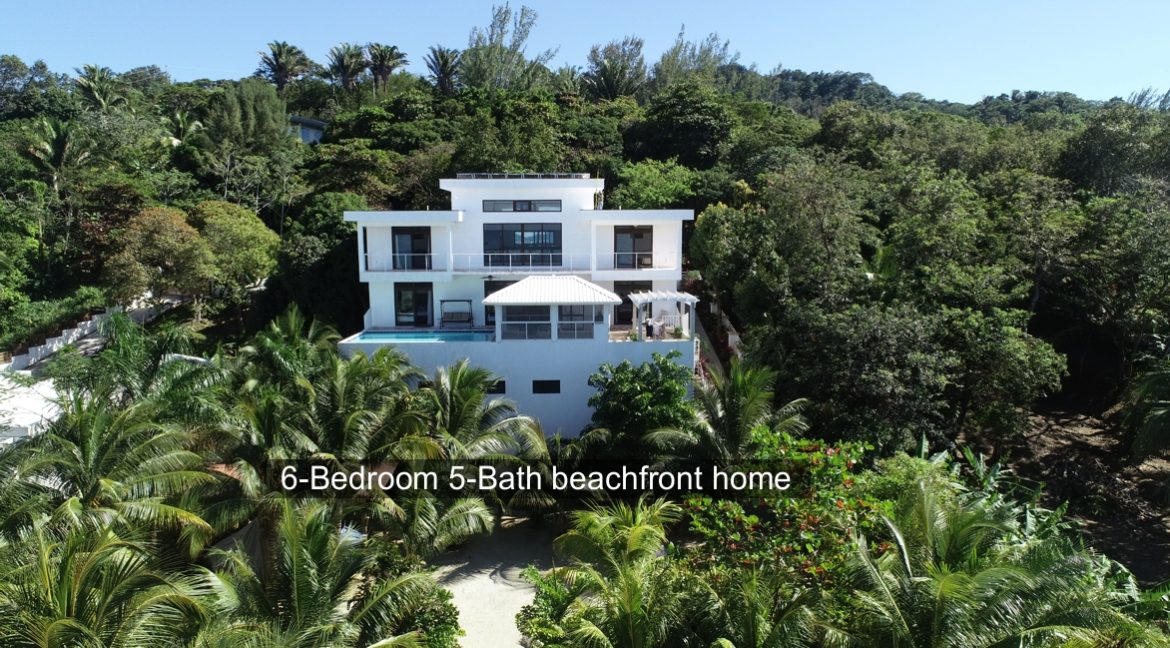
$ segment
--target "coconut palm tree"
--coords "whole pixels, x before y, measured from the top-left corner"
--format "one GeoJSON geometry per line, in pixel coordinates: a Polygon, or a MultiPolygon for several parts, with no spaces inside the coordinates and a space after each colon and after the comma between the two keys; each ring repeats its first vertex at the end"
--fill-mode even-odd
{"type": "Polygon", "coordinates": [[[408,557],[428,558],[477,535],[491,533],[495,525],[495,516],[480,497],[461,497],[447,503],[429,492],[420,492],[402,500],[403,514],[398,536],[408,557]]]}
{"type": "Polygon", "coordinates": [[[471,366],[465,358],[448,368],[439,368],[431,379],[419,392],[424,400],[429,428],[445,451],[447,457],[453,460],[479,460],[509,462],[519,459],[537,461],[547,459],[547,447],[542,433],[531,418],[520,415],[513,404],[506,399],[488,398],[490,389],[497,379],[487,370],[471,366]]]}
{"type": "Polygon", "coordinates": [[[816,623],[812,607],[816,600],[816,591],[805,590],[790,594],[791,584],[778,574],[754,569],[741,570],[721,570],[706,575],[706,580],[712,584],[709,596],[699,599],[703,607],[695,616],[703,620],[698,626],[700,634],[717,637],[711,643],[711,648],[797,648],[811,645],[815,633],[816,623]]]}
{"type": "Polygon", "coordinates": [[[246,637],[259,638],[267,645],[288,646],[421,646],[422,632],[404,632],[403,624],[435,585],[429,575],[417,571],[388,579],[373,580],[375,558],[362,535],[349,527],[338,528],[326,503],[311,501],[296,504],[286,501],[282,506],[273,547],[273,568],[267,571],[248,553],[238,549],[214,554],[221,564],[211,580],[215,591],[232,592],[234,604],[227,615],[233,623],[215,629],[215,633],[230,632],[241,645],[247,645],[246,637]]]}
{"type": "Polygon", "coordinates": [[[443,95],[453,95],[458,86],[460,59],[460,53],[457,49],[448,48],[438,45],[430,46],[428,55],[424,59],[429,72],[429,77],[438,92],[443,95]]]}
{"type": "Polygon", "coordinates": [[[853,563],[845,624],[824,624],[823,640],[834,645],[912,648],[1070,645],[1147,645],[1143,643],[1108,643],[1109,637],[1136,637],[1146,632],[1120,609],[1137,601],[1137,587],[1123,569],[1080,548],[1054,529],[1052,522],[1036,526],[1033,521],[1039,512],[1028,512],[1002,500],[982,497],[963,499],[936,498],[931,490],[921,486],[901,507],[894,521],[888,521],[892,549],[876,554],[864,537],[859,539],[853,563]]]}
{"type": "Polygon", "coordinates": [[[275,84],[278,93],[283,91],[287,84],[311,72],[314,65],[302,49],[283,41],[273,41],[268,44],[269,52],[260,52],[260,63],[255,74],[275,84]]]}
{"type": "Polygon", "coordinates": [[[356,90],[359,81],[367,69],[369,63],[366,58],[364,49],[360,45],[351,43],[343,43],[330,49],[328,56],[328,62],[325,69],[325,76],[338,85],[347,93],[351,93],[356,90]]]}
{"type": "Polygon", "coordinates": [[[295,393],[299,388],[296,383],[305,379],[311,379],[337,352],[336,344],[340,337],[336,330],[304,315],[294,303],[283,313],[270,322],[267,329],[256,335],[249,344],[239,350],[232,370],[235,389],[248,389],[262,383],[269,384],[287,394],[295,393]]]}
{"type": "Polygon", "coordinates": [[[645,496],[633,505],[619,502],[606,506],[597,505],[574,514],[572,528],[555,541],[556,549],[570,561],[570,566],[553,570],[553,576],[564,581],[567,591],[578,592],[577,599],[567,607],[561,626],[566,644],[572,646],[610,646],[616,648],[647,648],[674,645],[697,645],[683,642],[696,640],[687,618],[699,607],[695,605],[702,590],[697,578],[659,555],[666,543],[665,526],[678,520],[682,512],[677,506],[662,499],[650,501],[645,496]]]}
{"type": "Polygon", "coordinates": [[[675,461],[699,461],[713,463],[725,468],[738,465],[752,458],[757,450],[755,429],[764,424],[781,433],[797,434],[808,428],[800,413],[807,403],[804,399],[794,400],[774,411],[772,407],[775,372],[769,368],[745,366],[733,357],[727,374],[713,370],[706,385],[701,385],[696,391],[696,400],[700,414],[697,424],[687,429],[668,429],[652,431],[644,437],[650,444],[658,448],[675,461]]]}
{"type": "Polygon", "coordinates": [[[75,86],[85,101],[94,109],[100,112],[105,112],[126,103],[126,98],[120,80],[108,67],[93,65],[85,65],[80,69],[75,69],[78,75],[75,81],[75,86]]]}
{"type": "Polygon", "coordinates": [[[63,533],[39,524],[27,530],[21,541],[0,547],[0,644],[14,648],[36,648],[78,646],[117,648],[185,645],[201,627],[209,614],[201,602],[210,592],[193,577],[170,575],[161,570],[148,546],[120,537],[107,527],[85,528],[63,533]]]}
{"type": "Polygon", "coordinates": [[[203,123],[193,117],[186,109],[178,109],[167,116],[160,118],[161,123],[166,133],[160,141],[167,146],[176,147],[185,142],[192,136],[204,129],[203,123]]]}
{"type": "Polygon", "coordinates": [[[154,527],[187,528],[210,531],[208,524],[197,515],[170,502],[177,496],[200,485],[209,483],[215,479],[202,469],[202,458],[190,449],[190,437],[181,426],[157,422],[154,417],[156,409],[146,402],[122,407],[81,392],[68,392],[59,399],[60,413],[44,432],[0,452],[0,468],[5,478],[19,481],[45,494],[56,509],[55,514],[80,522],[90,519],[139,524],[154,527]]]}
{"type": "Polygon", "coordinates": [[[49,117],[42,117],[29,133],[29,144],[25,155],[44,172],[55,195],[59,196],[66,180],[74,169],[81,166],[89,159],[91,152],[88,142],[74,122],[64,121],[49,117]]]}
{"type": "Polygon", "coordinates": [[[379,87],[384,89],[392,74],[398,69],[409,64],[405,53],[400,51],[398,47],[375,43],[368,43],[366,49],[369,62],[369,68],[373,78],[375,95],[379,87]]]}

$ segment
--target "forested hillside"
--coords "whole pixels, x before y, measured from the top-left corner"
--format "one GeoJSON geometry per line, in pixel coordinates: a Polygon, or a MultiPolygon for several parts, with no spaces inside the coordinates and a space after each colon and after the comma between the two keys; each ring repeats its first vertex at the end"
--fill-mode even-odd
{"type": "MultiPolygon", "coordinates": [[[[154,65],[118,72],[95,63],[57,71],[7,55],[0,62],[0,346],[16,351],[99,305],[170,292],[192,296],[194,316],[235,323],[230,338],[267,321],[290,301],[346,332],[357,328],[365,308],[346,209],[445,207],[437,179],[464,171],[584,171],[606,178],[606,205],[628,207],[686,206],[701,213],[688,241],[688,262],[708,300],[715,297],[745,334],[749,356],[779,371],[778,399],[812,398],[809,415],[821,436],[871,441],[884,452],[976,432],[994,448],[1020,432],[1035,401],[1058,394],[1066,408],[1103,410],[1126,396],[1135,376],[1167,367],[1162,343],[1170,327],[1170,221],[1165,180],[1170,169],[1170,127],[1164,103],[1151,91],[1100,104],[1064,93],[1012,92],[967,105],[894,94],[866,74],[759,70],[738,61],[731,44],[714,35],[697,40],[685,33],[657,60],[648,60],[636,35],[596,46],[575,65],[550,70],[551,53],[526,51],[527,34],[538,26],[534,12],[504,7],[460,49],[437,45],[426,52],[403,52],[393,45],[341,43],[322,61],[311,61],[296,45],[277,40],[262,47],[253,79],[175,82],[154,65]],[[289,114],[328,122],[322,142],[306,146],[290,133],[289,114]],[[424,77],[403,71],[408,60],[425,61],[424,77]],[[266,291],[248,289],[267,277],[266,291]]],[[[1144,449],[1155,449],[1164,426],[1157,379],[1149,379],[1130,420],[1144,449]]]]}

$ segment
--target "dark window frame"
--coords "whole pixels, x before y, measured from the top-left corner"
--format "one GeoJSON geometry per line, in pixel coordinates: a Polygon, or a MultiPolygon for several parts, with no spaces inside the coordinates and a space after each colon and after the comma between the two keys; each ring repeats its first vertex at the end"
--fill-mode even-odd
{"type": "Polygon", "coordinates": [[[487,393],[491,395],[495,395],[506,394],[506,381],[502,379],[499,379],[488,388],[487,393]]]}
{"type": "Polygon", "coordinates": [[[513,200],[483,199],[481,208],[484,213],[542,213],[561,212],[563,208],[562,201],[558,199],[524,200],[513,200]]]}
{"type": "Polygon", "coordinates": [[[534,395],[539,394],[561,394],[561,380],[532,380],[532,392],[534,395]]]}

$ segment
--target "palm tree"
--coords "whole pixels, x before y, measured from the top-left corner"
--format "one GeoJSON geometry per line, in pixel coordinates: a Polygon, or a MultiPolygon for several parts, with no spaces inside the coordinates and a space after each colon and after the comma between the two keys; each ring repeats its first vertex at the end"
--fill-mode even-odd
{"type": "Polygon", "coordinates": [[[162,572],[148,547],[119,537],[107,527],[85,528],[62,534],[38,525],[28,530],[21,542],[0,547],[0,644],[14,648],[35,648],[77,646],[100,646],[104,648],[138,648],[144,646],[185,645],[206,620],[208,613],[200,599],[211,593],[192,577],[178,577],[162,572]]]}
{"type": "Polygon", "coordinates": [[[92,65],[85,65],[80,69],[75,69],[78,75],[75,81],[76,87],[84,99],[93,108],[101,112],[105,112],[126,102],[126,97],[122,92],[121,83],[115,74],[107,67],[92,65]]]}
{"type": "Polygon", "coordinates": [[[396,47],[377,43],[369,43],[366,48],[369,61],[369,68],[373,78],[375,96],[380,85],[384,90],[393,72],[409,63],[405,54],[396,47]]]}
{"type": "Polygon", "coordinates": [[[662,498],[652,501],[644,494],[633,506],[621,501],[606,505],[596,505],[572,513],[572,529],[555,539],[556,550],[570,560],[573,565],[590,565],[603,571],[615,570],[620,565],[657,557],[666,543],[665,527],[681,519],[681,508],[662,498]]]}
{"type": "Polygon", "coordinates": [[[627,60],[617,60],[609,58],[602,58],[595,67],[582,76],[583,86],[593,98],[600,100],[612,100],[624,96],[634,95],[640,90],[642,83],[627,60]]]}
{"type": "Polygon", "coordinates": [[[1135,456],[1146,456],[1170,444],[1170,360],[1163,360],[1162,364],[1141,374],[1133,381],[1126,398],[1125,421],[1134,434],[1132,451],[1135,456]]]}
{"type": "Polygon", "coordinates": [[[284,41],[273,41],[268,44],[269,52],[259,52],[261,58],[256,74],[275,84],[278,93],[283,91],[287,84],[311,72],[314,66],[303,50],[284,41]]]}
{"type": "Polygon", "coordinates": [[[44,117],[36,123],[36,127],[30,132],[29,145],[25,152],[30,160],[39,167],[48,177],[50,185],[55,195],[59,196],[64,182],[73,169],[82,165],[89,159],[91,152],[89,145],[74,122],[63,121],[50,117],[44,117]]]}
{"type": "Polygon", "coordinates": [[[162,144],[176,147],[185,142],[192,136],[205,128],[202,122],[193,118],[186,109],[178,109],[168,116],[161,118],[161,122],[166,134],[162,139],[162,144]]]}
{"type": "Polygon", "coordinates": [[[351,43],[343,43],[330,49],[325,72],[326,77],[342,87],[345,92],[351,93],[356,90],[359,80],[366,70],[369,63],[366,59],[364,49],[359,45],[351,43]]]}
{"type": "Polygon", "coordinates": [[[1114,634],[1142,634],[1141,627],[1121,611],[1123,605],[1137,602],[1137,588],[1132,582],[1117,588],[1118,567],[1079,548],[1055,529],[1054,523],[1032,524],[1039,512],[1027,512],[998,498],[941,499],[923,485],[900,508],[895,521],[888,521],[892,550],[875,555],[865,538],[859,538],[852,564],[852,592],[847,601],[849,609],[844,625],[824,623],[824,641],[838,645],[910,648],[1051,645],[1070,640],[1082,645],[1115,645],[1102,642],[1114,634]]]}
{"type": "Polygon", "coordinates": [[[436,89],[441,95],[450,95],[454,93],[458,85],[460,61],[460,53],[457,49],[448,48],[438,45],[430,46],[428,55],[424,59],[430,74],[430,78],[436,89]]]}
{"type": "Polygon", "coordinates": [[[727,375],[717,371],[711,373],[708,384],[697,388],[696,399],[701,416],[698,424],[688,429],[670,429],[651,431],[645,439],[676,460],[711,462],[725,468],[739,465],[752,458],[757,449],[755,428],[766,425],[781,433],[797,434],[808,428],[800,413],[807,403],[804,399],[793,400],[774,412],[772,406],[775,372],[769,368],[745,366],[733,357],[727,375]]]}
{"type": "Polygon", "coordinates": [[[399,536],[407,557],[428,558],[477,535],[490,533],[495,525],[495,516],[480,497],[461,497],[447,503],[430,493],[424,491],[405,499],[402,504],[403,516],[399,536]]]}
{"type": "Polygon", "coordinates": [[[561,626],[566,644],[573,646],[609,646],[615,648],[650,648],[669,645],[684,645],[683,639],[697,639],[688,629],[687,617],[695,608],[696,595],[702,591],[696,578],[659,555],[666,543],[665,526],[678,520],[682,512],[677,506],[662,499],[650,501],[644,496],[633,506],[621,502],[606,506],[596,506],[574,513],[572,529],[558,538],[555,543],[559,552],[570,560],[570,566],[553,570],[553,576],[564,581],[567,591],[579,593],[565,613],[561,626]]]}
{"type": "Polygon", "coordinates": [[[297,505],[287,501],[282,504],[273,551],[272,570],[267,570],[246,552],[236,549],[215,554],[221,564],[211,581],[217,591],[233,592],[235,605],[229,612],[232,623],[216,629],[217,633],[229,631],[238,642],[227,645],[245,645],[248,634],[268,645],[293,646],[421,646],[422,632],[403,632],[403,624],[436,585],[427,573],[413,572],[391,578],[374,580],[375,556],[359,533],[348,527],[338,529],[326,503],[311,501],[297,505]]]}
{"type": "Polygon", "coordinates": [[[299,389],[297,382],[306,379],[311,379],[337,352],[336,344],[340,337],[336,330],[313,319],[306,318],[294,303],[283,313],[271,321],[266,329],[254,337],[251,343],[240,349],[235,359],[233,373],[237,389],[246,389],[261,383],[273,385],[285,393],[291,394],[299,389]]]}
{"type": "Polygon", "coordinates": [[[146,402],[122,407],[81,392],[70,392],[59,399],[60,415],[44,432],[0,452],[0,469],[6,478],[20,481],[46,494],[59,515],[79,522],[89,519],[110,520],[160,527],[183,528],[210,531],[208,524],[197,515],[167,501],[195,487],[212,482],[214,478],[202,469],[202,458],[190,449],[189,436],[180,426],[156,422],[156,409],[146,402]]]}
{"type": "Polygon", "coordinates": [[[425,399],[431,433],[436,437],[450,460],[481,460],[509,462],[521,459],[536,461],[547,459],[547,447],[542,433],[531,418],[520,415],[513,404],[505,399],[488,398],[490,389],[497,379],[487,370],[471,366],[465,358],[450,367],[438,369],[431,380],[420,391],[420,395],[425,399]]]}
{"type": "Polygon", "coordinates": [[[811,606],[815,601],[815,590],[805,590],[790,595],[791,584],[778,574],[752,569],[746,570],[718,571],[707,575],[707,580],[713,583],[710,596],[702,599],[702,611],[695,615],[703,620],[700,624],[700,634],[707,634],[717,637],[711,644],[711,648],[794,648],[812,645],[816,623],[811,606]]]}

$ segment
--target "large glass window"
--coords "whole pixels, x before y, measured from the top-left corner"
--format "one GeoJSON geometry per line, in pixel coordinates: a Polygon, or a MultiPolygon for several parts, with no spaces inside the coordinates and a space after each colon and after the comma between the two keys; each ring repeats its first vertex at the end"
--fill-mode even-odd
{"type": "Polygon", "coordinates": [[[392,232],[393,258],[393,270],[432,270],[432,260],[430,242],[430,227],[393,227],[392,232]]]}
{"type": "Polygon", "coordinates": [[[503,320],[501,326],[503,339],[552,339],[551,331],[550,310],[548,306],[504,306],[502,311],[503,320]]]}
{"type": "Polygon", "coordinates": [[[614,268],[646,268],[653,267],[653,226],[616,226],[614,230],[615,234],[614,248],[615,252],[614,263],[614,268]]]}
{"type": "Polygon", "coordinates": [[[432,283],[400,283],[394,283],[396,326],[428,327],[433,325],[432,288],[432,283]]]}
{"type": "Polygon", "coordinates": [[[557,223],[492,223],[483,225],[484,249],[484,262],[486,266],[496,267],[560,266],[562,262],[562,239],[561,224],[557,223]]]}
{"type": "Polygon", "coordinates": [[[558,329],[557,333],[558,339],[594,339],[594,323],[603,321],[603,307],[590,305],[575,305],[569,306],[563,305],[558,307],[558,329]]]}
{"type": "Polygon", "coordinates": [[[483,200],[483,212],[560,212],[562,208],[561,200],[483,200]]]}

